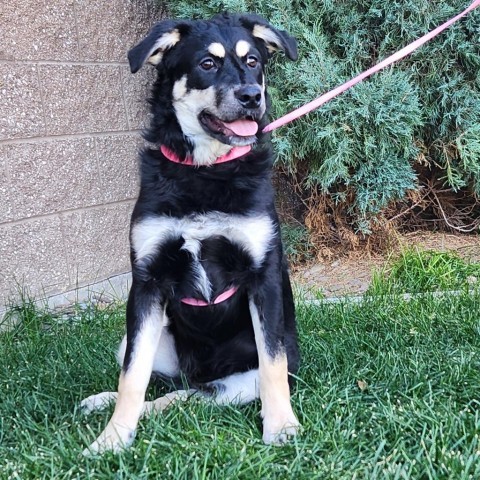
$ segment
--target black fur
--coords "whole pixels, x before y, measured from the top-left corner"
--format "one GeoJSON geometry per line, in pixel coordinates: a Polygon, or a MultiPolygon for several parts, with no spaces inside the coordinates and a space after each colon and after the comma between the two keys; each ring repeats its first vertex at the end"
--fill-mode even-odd
{"type": "MultiPolygon", "coordinates": [[[[132,72],[139,70],[152,53],[151,48],[162,35],[177,31],[181,39],[173,45],[165,47],[160,61],[156,66],[158,73],[150,101],[153,119],[145,138],[154,145],[141,153],[141,185],[139,197],[132,216],[132,229],[149,217],[187,218],[212,212],[249,217],[267,215],[275,228],[261,265],[256,265],[247,247],[216,233],[201,241],[200,261],[212,286],[212,299],[234,284],[240,288],[230,299],[216,305],[200,307],[183,304],[180,299],[188,297],[201,298],[193,269],[192,252],[182,248],[186,242],[181,235],[171,236],[149,257],[139,262],[132,244],[131,254],[133,281],[127,309],[127,346],[123,369],[128,369],[134,343],[144,316],[154,301],[165,307],[169,322],[168,328],[174,337],[182,375],[191,383],[196,385],[258,367],[258,355],[249,307],[249,293],[260,310],[268,350],[272,357],[279,351],[286,351],[290,373],[296,373],[299,363],[294,306],[285,258],[283,253],[271,179],[273,159],[269,136],[260,132],[268,117],[248,104],[242,114],[257,121],[259,129],[251,152],[236,160],[212,166],[188,166],[168,161],[158,148],[164,144],[182,158],[194,153],[194,142],[184,135],[175,111],[172,92],[176,83],[186,75],[187,89],[203,90],[213,85],[217,93],[216,102],[221,103],[225,91],[235,85],[251,85],[261,88],[264,67],[270,57],[268,42],[251,35],[255,24],[273,29],[281,45],[272,45],[291,59],[296,59],[296,43],[288,34],[274,29],[262,18],[252,15],[224,15],[208,21],[166,21],[155,26],[149,36],[128,54],[132,72]],[[217,41],[228,48],[243,39],[250,43],[259,62],[259,67],[250,68],[238,60],[225,60],[215,76],[197,67],[206,54],[205,47],[217,41]]],[[[264,95],[268,109],[268,93],[264,95]]]]}

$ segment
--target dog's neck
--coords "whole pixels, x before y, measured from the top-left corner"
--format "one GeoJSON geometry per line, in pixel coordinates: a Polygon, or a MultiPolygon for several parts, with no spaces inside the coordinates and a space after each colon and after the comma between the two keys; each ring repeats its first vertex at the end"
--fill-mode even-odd
{"type": "MultiPolygon", "coordinates": [[[[252,147],[248,144],[247,146],[233,147],[228,153],[217,158],[213,164],[213,165],[230,161],[241,157],[245,155],[250,152],[252,147]]],[[[161,145],[160,148],[161,153],[169,160],[175,163],[179,163],[184,165],[197,166],[203,166],[196,163],[193,157],[189,156],[182,159],[173,151],[164,145],[161,145]]]]}

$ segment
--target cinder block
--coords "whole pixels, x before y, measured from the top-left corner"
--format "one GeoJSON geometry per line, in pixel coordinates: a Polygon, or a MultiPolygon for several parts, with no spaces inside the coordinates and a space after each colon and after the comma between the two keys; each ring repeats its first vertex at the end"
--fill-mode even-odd
{"type": "Polygon", "coordinates": [[[151,119],[151,115],[149,109],[148,101],[150,94],[156,75],[156,70],[149,64],[143,67],[138,73],[132,74],[129,67],[121,67],[122,79],[122,84],[125,98],[127,113],[128,122],[131,129],[143,129],[149,125],[151,119]]]}
{"type": "Polygon", "coordinates": [[[103,203],[104,195],[96,157],[95,142],[93,138],[77,138],[79,139],[55,140],[5,145],[0,145],[0,157],[8,161],[9,175],[9,184],[4,195],[0,199],[0,221],[9,221],[76,208],[103,203]]]}
{"type": "Polygon", "coordinates": [[[138,157],[138,151],[143,142],[139,134],[124,134],[98,137],[95,139],[97,152],[101,183],[102,195],[102,203],[110,203],[110,202],[136,198],[139,186],[138,157]]]}
{"type": "Polygon", "coordinates": [[[0,20],[1,43],[0,48],[0,59],[19,60],[76,60],[78,55],[78,42],[74,14],[74,0],[56,0],[52,2],[45,1],[15,0],[15,1],[2,1],[0,20]]]}
{"type": "Polygon", "coordinates": [[[129,248],[128,237],[130,216],[133,209],[134,201],[62,214],[62,225],[67,253],[70,282],[73,287],[95,282],[117,273],[129,272],[129,248]]]}
{"type": "Polygon", "coordinates": [[[146,11],[145,6],[141,7],[130,0],[118,0],[114,2],[81,0],[77,0],[77,20],[79,36],[79,52],[81,60],[112,62],[127,62],[127,51],[132,47],[141,35],[147,32],[148,28],[145,16],[146,11]]]}
{"type": "Polygon", "coordinates": [[[52,216],[27,222],[7,224],[0,225],[0,254],[2,271],[0,277],[0,305],[4,304],[12,296],[16,296],[20,288],[26,288],[29,293],[35,296],[45,293],[65,291],[69,284],[66,254],[62,235],[60,219],[56,216],[52,216]]]}
{"type": "Polygon", "coordinates": [[[33,65],[10,64],[0,64],[0,140],[31,137],[45,134],[45,118],[41,99],[37,72],[37,66],[33,65]]]}
{"type": "Polygon", "coordinates": [[[125,107],[124,106],[121,86],[120,69],[116,66],[94,65],[89,66],[71,65],[41,65],[39,69],[41,85],[46,112],[47,135],[118,131],[128,130],[125,107]]]}

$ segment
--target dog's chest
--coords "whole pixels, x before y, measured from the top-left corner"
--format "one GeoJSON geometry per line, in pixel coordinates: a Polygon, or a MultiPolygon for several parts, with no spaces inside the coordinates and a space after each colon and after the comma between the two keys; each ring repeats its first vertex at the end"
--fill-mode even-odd
{"type": "Polygon", "coordinates": [[[177,241],[180,249],[184,251],[188,251],[194,260],[200,260],[202,248],[207,244],[213,245],[213,239],[222,238],[226,242],[248,254],[255,267],[259,267],[262,263],[276,233],[275,227],[269,215],[248,216],[227,214],[220,212],[211,213],[191,215],[181,218],[165,216],[156,216],[145,218],[137,222],[132,228],[131,241],[137,262],[148,262],[148,259],[158,256],[167,245],[177,241]]]}

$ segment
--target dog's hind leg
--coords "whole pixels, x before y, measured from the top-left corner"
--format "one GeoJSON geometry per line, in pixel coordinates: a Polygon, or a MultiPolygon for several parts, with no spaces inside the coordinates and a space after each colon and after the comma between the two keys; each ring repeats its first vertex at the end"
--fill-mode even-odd
{"type": "MultiPolygon", "coordinates": [[[[194,389],[190,389],[188,390],[180,390],[169,393],[153,401],[146,401],[144,402],[141,414],[143,416],[147,415],[153,412],[161,412],[173,404],[179,401],[186,401],[189,397],[198,391],[194,389]]],[[[103,392],[88,397],[83,400],[80,405],[82,412],[87,415],[95,411],[99,411],[103,410],[116,400],[118,396],[118,392],[103,392]]]]}
{"type": "Polygon", "coordinates": [[[218,405],[241,405],[252,402],[259,397],[259,376],[258,369],[254,369],[249,371],[235,374],[213,381],[207,383],[204,390],[191,389],[187,390],[180,390],[169,393],[153,401],[149,401],[144,403],[143,415],[147,415],[153,412],[161,412],[173,404],[181,401],[185,401],[194,395],[198,395],[199,397],[208,401],[212,401],[218,405]]]}
{"type": "Polygon", "coordinates": [[[82,412],[87,415],[95,411],[99,411],[103,410],[116,400],[118,396],[118,392],[102,392],[102,393],[91,395],[81,401],[80,405],[82,412]]]}
{"type": "Polygon", "coordinates": [[[180,390],[169,393],[153,401],[148,401],[144,403],[143,415],[147,415],[154,412],[161,412],[173,404],[179,402],[186,401],[195,394],[207,401],[212,401],[218,405],[243,405],[259,398],[259,378],[258,369],[254,369],[249,371],[230,375],[221,379],[209,382],[205,386],[204,390],[191,389],[185,390],[180,390]]]}
{"type": "Polygon", "coordinates": [[[254,369],[240,373],[236,373],[218,380],[207,383],[207,388],[213,389],[212,400],[219,405],[226,405],[230,404],[241,405],[251,402],[260,397],[259,384],[259,374],[258,369],[254,369]]]}
{"type": "Polygon", "coordinates": [[[156,412],[161,412],[167,408],[175,403],[188,400],[191,396],[198,392],[194,389],[190,389],[188,390],[180,390],[169,393],[152,401],[145,402],[142,412],[143,416],[156,412]]]}

